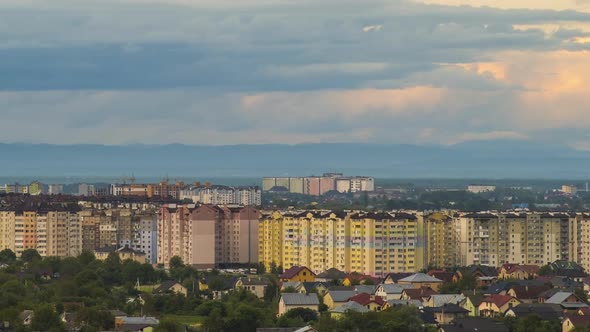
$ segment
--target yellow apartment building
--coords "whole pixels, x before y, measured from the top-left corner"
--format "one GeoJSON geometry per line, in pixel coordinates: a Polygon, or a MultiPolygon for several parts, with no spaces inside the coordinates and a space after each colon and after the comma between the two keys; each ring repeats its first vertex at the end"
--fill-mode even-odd
{"type": "Polygon", "coordinates": [[[307,211],[299,213],[284,213],[276,212],[260,220],[260,260],[269,271],[273,264],[288,269],[294,266],[307,266],[316,274],[332,268],[336,268],[347,273],[356,272],[368,275],[381,276],[391,272],[413,272],[422,268],[423,260],[423,248],[419,246],[418,218],[410,214],[372,213],[358,212],[350,213],[326,211],[307,211]]]}
{"type": "Polygon", "coordinates": [[[0,250],[5,249],[12,249],[18,257],[25,249],[35,249],[39,252],[41,256],[56,256],[60,257],[75,256],[81,254],[81,226],[77,212],[61,211],[38,212],[36,211],[1,211],[0,216],[0,250]]]}

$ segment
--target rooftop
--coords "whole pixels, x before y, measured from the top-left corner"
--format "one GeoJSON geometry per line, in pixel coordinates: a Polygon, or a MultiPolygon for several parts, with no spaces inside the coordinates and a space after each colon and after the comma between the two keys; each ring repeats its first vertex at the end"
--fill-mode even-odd
{"type": "Polygon", "coordinates": [[[314,293],[310,294],[290,293],[281,293],[281,298],[286,305],[320,305],[318,296],[314,293]]]}

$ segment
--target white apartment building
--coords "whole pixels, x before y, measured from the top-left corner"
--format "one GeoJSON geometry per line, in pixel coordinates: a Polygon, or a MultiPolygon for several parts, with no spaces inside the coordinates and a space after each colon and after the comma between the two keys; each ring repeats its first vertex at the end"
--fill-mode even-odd
{"type": "Polygon", "coordinates": [[[496,190],[496,186],[488,185],[470,185],[467,187],[467,191],[472,193],[476,193],[491,192],[496,190]]]}
{"type": "Polygon", "coordinates": [[[196,187],[186,190],[181,190],[180,195],[180,199],[189,199],[196,203],[218,205],[234,205],[257,206],[261,206],[261,190],[257,186],[249,187],[239,187],[217,186],[210,186],[208,187],[196,187]]]}
{"type": "Polygon", "coordinates": [[[142,215],[138,222],[133,225],[134,229],[133,234],[133,242],[130,248],[144,253],[146,258],[146,262],[153,264],[157,263],[157,219],[156,215],[142,215]]]}

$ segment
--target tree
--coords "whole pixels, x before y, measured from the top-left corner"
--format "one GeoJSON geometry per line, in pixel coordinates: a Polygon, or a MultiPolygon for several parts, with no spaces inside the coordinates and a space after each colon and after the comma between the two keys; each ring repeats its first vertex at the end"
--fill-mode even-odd
{"type": "Polygon", "coordinates": [[[225,288],[225,284],[224,280],[220,277],[216,277],[218,278],[214,278],[209,281],[208,288],[213,291],[223,291],[225,288]]]}
{"type": "Polygon", "coordinates": [[[552,270],[550,266],[549,265],[545,265],[541,267],[540,266],[539,273],[538,273],[540,276],[549,275],[552,273],[552,270]]]}
{"type": "Polygon", "coordinates": [[[94,253],[90,251],[86,250],[84,250],[78,257],[79,262],[84,266],[86,266],[88,265],[96,259],[94,253]]]}
{"type": "Polygon", "coordinates": [[[581,288],[577,288],[574,290],[574,294],[581,300],[587,304],[589,303],[588,298],[588,294],[584,291],[585,290],[581,288]]]}
{"type": "Polygon", "coordinates": [[[33,331],[46,331],[57,332],[66,331],[66,330],[59,316],[50,305],[45,305],[38,308],[34,312],[31,327],[33,331]]]}
{"type": "Polygon", "coordinates": [[[162,320],[154,329],[155,332],[182,332],[183,330],[181,326],[175,322],[170,320],[162,320]]]}
{"type": "Polygon", "coordinates": [[[12,250],[8,249],[3,249],[5,250],[0,251],[0,262],[9,264],[15,261],[16,259],[16,255],[12,250]]]}
{"type": "Polygon", "coordinates": [[[288,311],[284,314],[284,317],[291,319],[295,319],[300,318],[304,323],[308,323],[317,321],[318,320],[318,316],[316,312],[310,309],[306,308],[295,308],[288,311]]]}
{"type": "Polygon", "coordinates": [[[29,263],[33,261],[39,260],[42,258],[41,257],[37,250],[33,249],[26,249],[22,252],[21,256],[21,260],[24,262],[29,263]]]}
{"type": "Polygon", "coordinates": [[[184,264],[182,258],[178,256],[174,256],[170,259],[169,266],[170,264],[170,269],[178,269],[184,267],[184,264]]]}

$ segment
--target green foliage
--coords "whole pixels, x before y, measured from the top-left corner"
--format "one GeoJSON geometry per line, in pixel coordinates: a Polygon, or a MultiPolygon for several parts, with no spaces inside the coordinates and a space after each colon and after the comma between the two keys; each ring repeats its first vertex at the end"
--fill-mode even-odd
{"type": "Polygon", "coordinates": [[[541,266],[538,273],[541,277],[542,276],[548,275],[552,273],[552,270],[550,266],[548,265],[543,265],[545,266],[541,266]]]}
{"type": "Polygon", "coordinates": [[[0,263],[12,264],[12,263],[16,261],[16,255],[12,250],[8,249],[3,249],[5,250],[0,251],[0,263]]]}
{"type": "Polygon", "coordinates": [[[577,288],[574,290],[574,294],[581,300],[587,304],[589,303],[588,299],[588,295],[585,290],[581,288],[577,288]]]}
{"type": "Polygon", "coordinates": [[[78,259],[81,265],[86,266],[87,266],[91,263],[96,260],[94,253],[90,251],[84,250],[78,257],[78,259]]]}
{"type": "Polygon", "coordinates": [[[211,279],[208,284],[208,288],[213,291],[221,291],[225,289],[225,283],[223,278],[221,277],[217,277],[211,279]]]}
{"type": "Polygon", "coordinates": [[[277,326],[282,327],[299,327],[304,326],[317,321],[318,319],[318,314],[314,311],[310,309],[306,308],[297,308],[290,310],[279,318],[277,322],[277,326]]]}
{"type": "Polygon", "coordinates": [[[109,330],[114,328],[115,322],[114,317],[108,311],[97,309],[99,308],[93,307],[88,308],[84,307],[80,308],[77,314],[77,323],[83,326],[97,328],[101,330],[109,330]]]}
{"type": "Polygon", "coordinates": [[[37,260],[41,260],[41,257],[37,250],[33,249],[26,249],[22,252],[21,256],[21,260],[26,263],[29,263],[37,260]]]}
{"type": "Polygon", "coordinates": [[[175,256],[171,258],[169,263],[170,269],[176,269],[184,267],[184,264],[181,257],[177,256],[175,256]]]}
{"type": "Polygon", "coordinates": [[[543,320],[540,316],[536,315],[531,315],[524,318],[516,319],[512,318],[511,320],[505,321],[511,332],[559,332],[563,329],[559,321],[549,321],[543,320]]]}
{"type": "Polygon", "coordinates": [[[420,332],[424,331],[423,323],[420,319],[418,309],[411,307],[400,307],[392,308],[382,312],[370,312],[366,313],[348,312],[340,319],[336,320],[332,319],[328,314],[322,315],[319,321],[314,325],[318,330],[323,332],[342,331],[359,332],[366,331],[389,332],[420,332]]]}
{"type": "Polygon", "coordinates": [[[154,331],[157,332],[182,332],[183,328],[177,323],[171,320],[163,320],[155,327],[154,331]]]}
{"type": "Polygon", "coordinates": [[[31,325],[32,331],[46,331],[55,332],[66,331],[66,330],[57,312],[49,305],[44,305],[39,307],[35,310],[31,325]]]}

